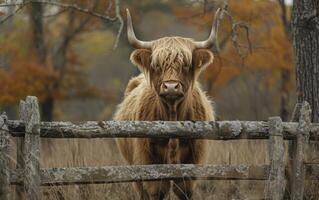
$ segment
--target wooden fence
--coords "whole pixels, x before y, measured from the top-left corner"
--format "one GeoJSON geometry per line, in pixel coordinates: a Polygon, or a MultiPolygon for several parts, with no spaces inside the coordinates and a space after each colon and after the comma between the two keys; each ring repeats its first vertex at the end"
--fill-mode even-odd
{"type": "Polygon", "coordinates": [[[319,176],[319,165],[306,163],[304,156],[309,140],[319,140],[319,124],[311,123],[310,118],[311,109],[308,103],[304,103],[296,107],[294,120],[299,122],[282,122],[279,117],[272,117],[267,121],[222,121],[214,122],[202,121],[194,122],[186,121],[176,122],[112,121],[74,123],[68,122],[40,122],[38,101],[36,97],[27,97],[25,101],[20,102],[20,120],[8,120],[4,114],[0,116],[0,200],[6,200],[10,198],[10,185],[17,185],[17,191],[19,195],[24,195],[26,199],[41,199],[41,186],[81,184],[115,183],[124,182],[192,178],[196,179],[217,180],[266,180],[265,199],[283,199],[285,188],[289,186],[292,199],[302,199],[306,180],[317,180],[319,176]],[[92,167],[56,168],[41,169],[39,164],[40,150],[40,137],[49,138],[103,138],[128,137],[177,138],[197,138],[215,140],[260,139],[269,139],[269,155],[270,161],[269,165],[203,165],[183,164],[171,165],[167,164],[157,165],[118,166],[92,167]],[[9,169],[9,142],[10,136],[25,138],[17,146],[17,169],[9,169]],[[284,164],[284,140],[290,140],[292,149],[290,156],[291,160],[290,165],[284,164]],[[287,175],[286,171],[291,171],[287,175]]]}

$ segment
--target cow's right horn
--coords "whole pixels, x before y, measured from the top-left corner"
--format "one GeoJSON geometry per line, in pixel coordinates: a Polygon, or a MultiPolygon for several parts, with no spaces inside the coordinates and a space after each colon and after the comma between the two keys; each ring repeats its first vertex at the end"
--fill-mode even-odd
{"type": "Polygon", "coordinates": [[[127,15],[127,28],[128,40],[131,45],[136,48],[141,48],[150,49],[152,44],[152,42],[150,41],[142,41],[137,39],[134,32],[131,16],[129,10],[130,9],[126,9],[127,15]]]}
{"type": "Polygon", "coordinates": [[[198,41],[194,42],[197,49],[198,48],[208,48],[212,47],[217,36],[218,29],[219,25],[219,22],[222,12],[220,12],[220,8],[216,11],[212,26],[210,34],[207,40],[203,41],[198,41]]]}

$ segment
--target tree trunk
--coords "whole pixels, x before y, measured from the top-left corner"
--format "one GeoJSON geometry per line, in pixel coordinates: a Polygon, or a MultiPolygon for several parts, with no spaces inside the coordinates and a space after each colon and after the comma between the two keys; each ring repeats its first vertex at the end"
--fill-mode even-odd
{"type": "Polygon", "coordinates": [[[280,116],[283,121],[287,121],[288,120],[289,110],[289,90],[288,86],[290,79],[290,72],[286,69],[282,69],[281,72],[281,93],[280,112],[280,116]]]}
{"type": "MultiPolygon", "coordinates": [[[[44,67],[46,67],[47,48],[45,42],[44,34],[43,21],[43,5],[40,3],[31,3],[30,14],[30,18],[32,33],[32,42],[33,48],[37,57],[37,62],[40,64],[44,67]]],[[[40,105],[41,109],[41,117],[43,121],[52,121],[53,115],[54,103],[54,99],[51,95],[52,91],[46,91],[48,92],[48,96],[42,101],[40,105]]]]}
{"type": "MultiPolygon", "coordinates": [[[[293,38],[296,60],[296,78],[298,102],[309,101],[312,111],[311,117],[313,122],[319,122],[319,5],[319,0],[294,0],[292,15],[293,38]]],[[[311,163],[319,161],[318,153],[319,149],[319,143],[314,141],[309,144],[305,159],[305,161],[311,163]]],[[[310,182],[306,186],[304,199],[319,199],[318,183],[310,182]]]]}
{"type": "MultiPolygon", "coordinates": [[[[9,118],[13,119],[17,118],[17,114],[16,109],[14,105],[8,104],[10,105],[4,105],[2,109],[1,107],[0,110],[3,109],[8,117],[9,118]]],[[[11,17],[7,19],[5,23],[1,24],[1,25],[6,33],[7,34],[11,34],[14,28],[14,17],[11,17]]],[[[7,53],[4,53],[0,55],[0,62],[3,69],[9,70],[10,68],[10,64],[9,60],[13,59],[10,57],[12,56],[7,55],[7,53]]],[[[10,15],[14,14],[15,8],[15,6],[9,6],[8,9],[8,15],[10,15]]],[[[12,4],[16,3],[16,0],[11,0],[7,2],[12,4]]],[[[5,16],[0,18],[1,21],[5,16]]]]}
{"type": "Polygon", "coordinates": [[[50,96],[48,97],[40,104],[41,108],[41,117],[42,121],[52,121],[53,119],[54,102],[54,98],[50,96]]]}
{"type": "Polygon", "coordinates": [[[46,48],[44,40],[43,20],[42,18],[43,16],[43,5],[40,3],[31,3],[30,17],[32,32],[32,44],[36,54],[37,54],[37,58],[39,63],[43,65],[45,65],[46,59],[46,48]]]}
{"type": "Polygon", "coordinates": [[[319,11],[318,4],[319,4],[317,0],[295,0],[293,7],[292,19],[293,27],[293,39],[295,51],[296,59],[296,67],[297,89],[298,102],[307,101],[310,103],[312,111],[312,122],[319,122],[319,15],[319,11]]]}

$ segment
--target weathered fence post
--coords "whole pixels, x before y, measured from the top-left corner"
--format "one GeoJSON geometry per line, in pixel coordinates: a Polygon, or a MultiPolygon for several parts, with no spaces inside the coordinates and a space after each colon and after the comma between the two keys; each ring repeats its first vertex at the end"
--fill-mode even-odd
{"type": "MultiPolygon", "coordinates": [[[[17,162],[16,169],[21,170],[25,169],[24,168],[24,137],[18,137],[16,141],[16,148],[17,162]]],[[[27,121],[27,117],[24,110],[25,102],[22,100],[20,100],[19,109],[19,119],[25,123],[27,121]]],[[[17,200],[24,199],[24,190],[23,185],[17,185],[16,188],[16,198],[17,200]]]]}
{"type": "Polygon", "coordinates": [[[40,165],[39,161],[40,155],[40,120],[39,107],[37,98],[32,96],[28,96],[25,101],[21,101],[20,106],[21,111],[21,116],[25,124],[25,128],[24,151],[24,181],[23,181],[26,199],[30,199],[37,200],[41,199],[40,184],[40,165]]]}
{"type": "Polygon", "coordinates": [[[284,148],[283,135],[282,133],[283,129],[282,125],[282,121],[280,117],[272,117],[268,119],[269,123],[269,133],[270,137],[269,142],[269,150],[270,168],[268,180],[266,184],[265,191],[265,199],[278,200],[282,200],[283,198],[285,187],[285,178],[284,173],[285,175],[284,154],[284,148]]]}
{"type": "Polygon", "coordinates": [[[296,140],[296,145],[294,149],[293,148],[292,165],[292,180],[291,178],[292,183],[290,191],[291,191],[291,199],[296,200],[302,200],[304,195],[305,175],[305,167],[304,163],[307,146],[308,144],[309,136],[311,121],[311,110],[310,106],[308,102],[303,102],[301,106],[300,113],[298,128],[297,127],[298,132],[296,140]]]}
{"type": "Polygon", "coordinates": [[[10,180],[9,161],[9,135],[8,128],[6,124],[7,118],[5,114],[0,115],[0,199],[3,200],[9,200],[10,196],[10,180]]]}
{"type": "MultiPolygon", "coordinates": [[[[293,158],[294,150],[296,147],[297,140],[289,140],[288,143],[288,156],[286,172],[286,177],[287,181],[286,183],[285,194],[284,199],[290,199],[291,197],[292,181],[293,177],[292,173],[293,169],[292,170],[293,162],[293,158]]],[[[297,122],[299,121],[301,106],[303,105],[300,103],[298,103],[296,104],[291,117],[291,122],[297,122]]]]}

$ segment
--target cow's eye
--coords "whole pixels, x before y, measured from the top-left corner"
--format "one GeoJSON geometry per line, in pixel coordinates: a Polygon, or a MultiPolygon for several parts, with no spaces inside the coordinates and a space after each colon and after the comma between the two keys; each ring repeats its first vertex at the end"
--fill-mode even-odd
{"type": "Polygon", "coordinates": [[[191,67],[190,65],[184,65],[183,68],[185,71],[189,71],[191,67]]]}
{"type": "Polygon", "coordinates": [[[161,71],[161,67],[160,66],[156,66],[155,68],[155,72],[157,72],[157,73],[161,71]]]}
{"type": "Polygon", "coordinates": [[[160,70],[160,66],[156,65],[153,65],[152,68],[154,72],[158,72],[160,70]]]}

